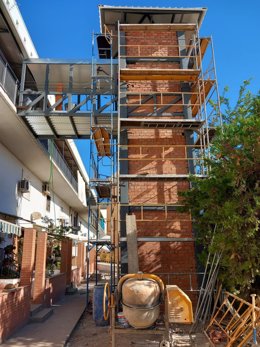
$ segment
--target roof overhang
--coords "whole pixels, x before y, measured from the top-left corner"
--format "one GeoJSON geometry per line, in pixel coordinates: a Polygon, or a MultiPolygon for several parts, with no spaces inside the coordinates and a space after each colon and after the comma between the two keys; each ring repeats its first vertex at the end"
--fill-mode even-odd
{"type": "Polygon", "coordinates": [[[38,56],[37,52],[31,38],[17,4],[16,0],[9,0],[7,1],[0,1],[0,8],[3,14],[8,25],[8,30],[13,37],[18,47],[24,58],[37,58],[38,56]]]}
{"type": "Polygon", "coordinates": [[[197,24],[199,28],[201,25],[207,10],[206,8],[171,8],[149,7],[121,7],[115,6],[99,5],[100,31],[104,33],[104,25],[108,26],[108,30],[117,31],[118,22],[121,24],[143,24],[147,23],[162,24],[187,23],[192,23],[197,24]]]}

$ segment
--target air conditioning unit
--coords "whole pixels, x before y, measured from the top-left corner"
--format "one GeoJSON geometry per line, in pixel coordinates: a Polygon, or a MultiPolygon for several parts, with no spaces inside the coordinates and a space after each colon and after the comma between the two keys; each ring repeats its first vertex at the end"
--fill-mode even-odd
{"type": "Polygon", "coordinates": [[[30,190],[30,184],[29,180],[24,179],[19,181],[18,182],[18,191],[21,193],[28,193],[30,190]]]}
{"type": "Polygon", "coordinates": [[[50,196],[50,187],[49,183],[45,182],[42,184],[42,193],[47,196],[47,195],[50,196]]]}

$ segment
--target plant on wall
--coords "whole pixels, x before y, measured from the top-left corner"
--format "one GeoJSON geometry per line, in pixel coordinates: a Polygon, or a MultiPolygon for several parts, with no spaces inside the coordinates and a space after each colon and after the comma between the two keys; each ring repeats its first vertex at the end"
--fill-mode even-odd
{"type": "Polygon", "coordinates": [[[186,205],[182,210],[191,210],[195,222],[198,242],[204,246],[204,250],[212,252],[222,252],[222,256],[219,277],[227,289],[231,290],[248,291],[260,274],[260,259],[259,255],[260,243],[259,217],[260,209],[260,94],[254,95],[247,90],[247,80],[240,89],[239,97],[235,107],[231,107],[227,98],[222,97],[222,105],[225,109],[223,131],[218,129],[211,147],[211,159],[207,162],[211,169],[207,178],[201,179],[191,176],[192,189],[182,194],[186,205]]]}
{"type": "Polygon", "coordinates": [[[16,257],[14,252],[15,248],[15,246],[11,245],[9,245],[4,248],[4,257],[2,261],[1,270],[1,278],[18,278],[20,274],[19,271],[16,257]]]}

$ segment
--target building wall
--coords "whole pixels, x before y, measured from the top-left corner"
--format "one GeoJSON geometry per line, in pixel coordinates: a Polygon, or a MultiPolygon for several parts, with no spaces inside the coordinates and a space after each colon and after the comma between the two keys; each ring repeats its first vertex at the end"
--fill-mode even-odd
{"type": "MultiPolygon", "coordinates": [[[[33,174],[5,147],[0,142],[0,212],[21,216],[23,219],[31,220],[31,214],[34,212],[40,212],[42,217],[46,216],[51,219],[64,219],[69,224],[71,224],[71,215],[73,219],[73,212],[68,205],[55,194],[51,193],[51,200],[50,211],[46,210],[47,197],[42,192],[42,182],[33,174]],[[30,180],[30,193],[20,194],[17,189],[18,180],[24,179],[30,180]]],[[[81,218],[79,218],[84,231],[87,227],[87,223],[81,218]]]]}
{"type": "Polygon", "coordinates": [[[0,335],[0,343],[9,337],[11,333],[23,326],[28,321],[30,313],[30,286],[25,286],[27,287],[22,287],[18,288],[14,291],[0,293],[0,310],[1,314],[0,335]]]}
{"type": "MultiPolygon", "coordinates": [[[[138,128],[128,130],[127,136],[128,144],[128,174],[188,174],[188,169],[187,156],[185,146],[186,142],[185,135],[182,129],[143,129],[138,128]],[[165,160],[155,160],[162,158],[165,160]]],[[[159,274],[169,284],[179,284],[181,288],[188,289],[189,277],[175,276],[168,276],[169,273],[194,273],[196,269],[194,244],[190,242],[138,242],[139,265],[140,271],[159,274]]],[[[192,228],[191,217],[188,213],[182,214],[175,211],[168,211],[166,219],[165,211],[153,210],[144,210],[141,217],[141,212],[134,210],[137,221],[137,236],[192,238],[192,228]]],[[[136,179],[129,182],[128,189],[129,204],[177,204],[181,202],[179,193],[190,188],[187,180],[161,179],[136,179]]],[[[178,47],[171,47],[178,44],[176,32],[156,31],[145,32],[139,31],[125,33],[126,46],[134,45],[126,48],[126,56],[179,56],[178,47]]],[[[181,92],[181,83],[177,81],[162,81],[158,80],[148,81],[133,80],[127,82],[127,91],[140,93],[159,92],[181,92]]],[[[166,68],[175,69],[180,68],[180,64],[175,62],[138,62],[129,63],[126,68],[137,69],[158,68],[162,69],[166,68]]],[[[128,117],[139,118],[150,118],[149,114],[154,113],[154,100],[150,100],[145,104],[130,112],[128,107],[128,117]]],[[[184,118],[183,106],[179,105],[183,101],[179,101],[174,105],[169,107],[160,117],[165,119],[184,118]]],[[[172,103],[173,96],[158,95],[155,103],[172,103]]],[[[129,106],[138,102],[138,96],[127,96],[129,106]]]]}

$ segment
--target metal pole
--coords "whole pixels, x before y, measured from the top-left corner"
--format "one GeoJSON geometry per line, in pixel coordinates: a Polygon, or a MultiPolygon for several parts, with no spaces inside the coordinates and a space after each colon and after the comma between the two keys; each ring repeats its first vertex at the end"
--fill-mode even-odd
{"type": "MultiPolygon", "coordinates": [[[[89,299],[89,277],[90,263],[89,259],[90,245],[90,237],[91,207],[91,190],[89,186],[88,206],[88,228],[87,255],[87,275],[86,302],[86,307],[88,307],[89,299]]],[[[90,139],[89,166],[89,173],[90,179],[92,172],[91,168],[92,152],[92,125],[93,101],[93,97],[94,87],[93,78],[92,78],[91,85],[91,106],[90,127],[90,139]]],[[[94,47],[93,49],[94,43],[94,33],[92,36],[92,77],[93,77],[93,72],[94,58],[93,53],[94,55],[94,47]]]]}
{"type": "Polygon", "coordinates": [[[26,70],[27,66],[23,61],[22,69],[21,80],[20,84],[19,101],[19,106],[23,106],[23,100],[24,94],[23,96],[25,86],[26,70]]]}
{"type": "Polygon", "coordinates": [[[252,302],[252,315],[253,331],[253,343],[256,345],[258,345],[257,340],[256,322],[256,316],[255,309],[256,307],[255,302],[256,294],[251,294],[252,302]]]}
{"type": "Polygon", "coordinates": [[[219,92],[217,78],[216,66],[215,57],[213,41],[213,39],[211,36],[211,46],[213,62],[213,66],[215,78],[216,87],[217,99],[218,106],[219,110],[220,124],[223,132],[223,121],[222,117],[221,108],[219,92]]]}
{"type": "MultiPolygon", "coordinates": [[[[120,73],[121,65],[121,44],[120,39],[121,41],[120,30],[120,24],[118,20],[118,26],[117,30],[118,34],[118,114],[117,135],[117,145],[118,143],[117,150],[117,187],[116,196],[117,194],[116,203],[117,209],[116,213],[117,217],[117,222],[116,220],[117,226],[116,230],[118,234],[117,237],[118,239],[121,233],[120,230],[121,230],[120,219],[120,208],[121,210],[120,203],[120,127],[121,105],[121,99],[120,101],[121,95],[120,91],[121,85],[120,73]]],[[[117,280],[119,280],[119,260],[118,258],[117,274],[117,280]]],[[[119,241],[116,246],[119,247],[119,241]]],[[[118,256],[119,258],[119,250],[118,252],[118,256]]]]}
{"type": "Polygon", "coordinates": [[[110,322],[111,330],[112,346],[112,347],[116,347],[115,324],[115,304],[113,295],[112,293],[111,300],[111,313],[110,318],[111,324],[110,322]]]}

